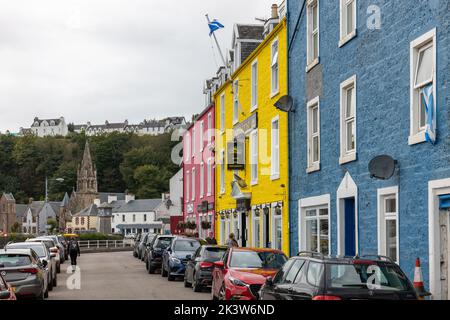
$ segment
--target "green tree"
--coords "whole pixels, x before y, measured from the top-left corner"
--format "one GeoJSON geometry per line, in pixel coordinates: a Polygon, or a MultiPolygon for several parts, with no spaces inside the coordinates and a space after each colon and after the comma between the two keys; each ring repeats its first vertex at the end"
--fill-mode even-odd
{"type": "Polygon", "coordinates": [[[168,172],[165,168],[160,168],[154,165],[146,165],[139,167],[135,170],[134,177],[137,183],[136,196],[139,198],[160,198],[162,193],[167,191],[169,182],[170,176],[168,172]]]}

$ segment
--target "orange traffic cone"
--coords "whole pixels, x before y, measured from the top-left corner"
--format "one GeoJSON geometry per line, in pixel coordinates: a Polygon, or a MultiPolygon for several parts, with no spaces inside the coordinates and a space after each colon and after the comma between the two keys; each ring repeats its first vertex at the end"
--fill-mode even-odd
{"type": "Polygon", "coordinates": [[[416,263],[414,277],[414,287],[419,297],[419,300],[425,300],[425,296],[426,297],[431,295],[431,293],[427,292],[424,287],[423,278],[421,267],[420,258],[416,258],[416,263]]]}

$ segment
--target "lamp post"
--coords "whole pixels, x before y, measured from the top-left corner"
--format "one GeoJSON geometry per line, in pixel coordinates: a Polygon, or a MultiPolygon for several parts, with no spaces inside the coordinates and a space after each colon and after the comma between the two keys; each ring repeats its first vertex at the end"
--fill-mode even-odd
{"type": "MultiPolygon", "coordinates": [[[[48,200],[48,180],[49,180],[47,176],[46,175],[45,186],[45,201],[47,204],[48,200]]],[[[59,182],[63,182],[65,180],[62,178],[55,178],[50,180],[54,180],[59,182]]]]}

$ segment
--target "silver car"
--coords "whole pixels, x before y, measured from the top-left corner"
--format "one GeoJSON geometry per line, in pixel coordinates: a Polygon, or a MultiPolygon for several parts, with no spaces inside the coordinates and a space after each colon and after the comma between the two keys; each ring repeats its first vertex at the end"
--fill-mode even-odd
{"type": "Polygon", "coordinates": [[[49,236],[44,236],[44,238],[48,238],[52,239],[57,246],[59,250],[60,259],[61,263],[64,263],[66,259],[65,258],[66,256],[65,251],[66,249],[64,245],[60,240],[58,236],[54,235],[47,235],[49,236]]]}
{"type": "Polygon", "coordinates": [[[23,242],[19,243],[8,243],[4,249],[33,249],[39,257],[42,264],[45,265],[45,269],[47,273],[48,287],[49,291],[53,291],[53,287],[57,287],[57,279],[55,253],[50,253],[49,249],[45,245],[44,243],[34,242],[23,242]]]}
{"type": "Polygon", "coordinates": [[[55,253],[55,257],[54,258],[56,262],[56,272],[60,274],[60,264],[61,262],[59,253],[59,249],[57,245],[54,241],[53,239],[44,237],[37,237],[39,238],[35,238],[27,239],[26,242],[36,242],[45,244],[48,249],[49,249],[50,253],[55,253]]]}
{"type": "Polygon", "coordinates": [[[22,298],[33,298],[43,300],[48,293],[47,276],[46,277],[45,267],[40,261],[39,257],[33,249],[4,249],[0,251],[0,272],[3,277],[11,286],[17,297],[22,298]]]}

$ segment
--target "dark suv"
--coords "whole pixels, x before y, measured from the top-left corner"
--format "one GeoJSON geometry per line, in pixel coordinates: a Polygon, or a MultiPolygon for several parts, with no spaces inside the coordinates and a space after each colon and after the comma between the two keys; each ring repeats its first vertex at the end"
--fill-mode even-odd
{"type": "Polygon", "coordinates": [[[170,247],[175,236],[167,235],[159,235],[154,239],[153,244],[151,244],[147,250],[147,259],[146,266],[149,274],[153,274],[156,270],[161,268],[162,264],[162,256],[165,250],[170,247]]]}
{"type": "Polygon", "coordinates": [[[379,256],[341,257],[326,257],[320,254],[311,252],[301,252],[298,256],[291,258],[277,274],[274,278],[268,278],[266,284],[261,288],[260,297],[264,300],[417,300],[417,294],[411,283],[396,263],[387,257],[379,256]]]}

